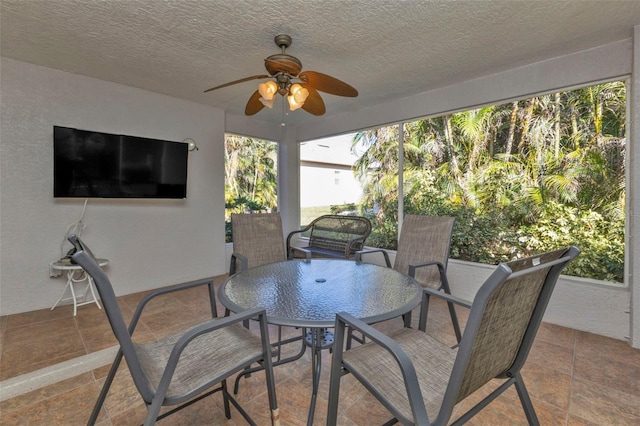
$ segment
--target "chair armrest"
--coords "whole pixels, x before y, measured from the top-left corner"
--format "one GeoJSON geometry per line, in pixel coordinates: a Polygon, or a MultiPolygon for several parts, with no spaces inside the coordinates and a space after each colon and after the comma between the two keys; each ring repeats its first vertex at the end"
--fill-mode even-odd
{"type": "MultiPolygon", "coordinates": [[[[352,329],[357,330],[384,349],[394,358],[398,365],[402,374],[404,380],[406,392],[415,416],[416,424],[429,424],[429,423],[414,365],[409,357],[399,344],[391,338],[360,320],[345,312],[341,312],[336,315],[335,331],[344,335],[346,326],[352,329]]],[[[342,356],[343,350],[334,348],[333,361],[342,364],[342,356]]],[[[343,335],[338,341],[343,341],[344,337],[343,335]]]]}
{"type": "Polygon", "coordinates": [[[217,318],[217,309],[215,299],[215,291],[213,281],[212,279],[203,279],[174,285],[156,290],[146,295],[138,304],[129,325],[129,334],[132,335],[144,308],[152,299],[158,296],[174,292],[193,288],[204,285],[208,285],[209,287],[210,300],[213,318],[217,318]]]}
{"type": "Polygon", "coordinates": [[[313,225],[313,221],[312,223],[301,229],[290,232],[287,237],[286,241],[286,245],[287,253],[289,253],[291,246],[290,242],[291,242],[292,237],[296,234],[305,232],[309,230],[313,225]]]}
{"type": "Polygon", "coordinates": [[[445,300],[447,302],[451,302],[456,304],[467,308],[471,308],[472,303],[466,300],[457,297],[434,289],[428,288],[424,288],[423,293],[429,296],[434,296],[441,299],[445,300]]]}
{"type": "Polygon", "coordinates": [[[430,262],[426,262],[419,264],[413,265],[409,265],[408,275],[414,278],[415,278],[415,273],[416,269],[417,269],[430,266],[437,266],[438,269],[441,277],[441,279],[446,279],[446,275],[445,271],[444,266],[441,262],[435,261],[428,261],[430,262]]]}
{"type": "Polygon", "coordinates": [[[435,261],[429,261],[423,263],[412,265],[409,266],[409,274],[410,274],[417,269],[423,267],[431,266],[435,265],[437,266],[439,270],[444,270],[444,266],[441,262],[435,261]]]}
{"type": "Polygon", "coordinates": [[[355,249],[363,247],[366,239],[364,236],[360,235],[360,236],[348,239],[346,242],[345,249],[345,255],[349,255],[353,249],[355,249]]]}
{"type": "MultiPolygon", "coordinates": [[[[212,320],[196,326],[192,328],[182,335],[175,344],[168,359],[167,364],[162,377],[158,385],[157,393],[161,392],[166,393],[176,367],[182,353],[191,341],[201,335],[257,317],[261,324],[261,329],[266,331],[266,311],[262,308],[253,308],[230,316],[212,320]]],[[[265,359],[271,357],[270,349],[269,336],[264,336],[261,331],[265,359]]]]}
{"type": "Polygon", "coordinates": [[[427,262],[415,265],[409,265],[408,275],[415,278],[415,270],[422,267],[433,266],[433,265],[437,266],[440,276],[441,284],[438,290],[444,288],[447,293],[450,293],[450,289],[444,265],[440,262],[436,261],[427,262]]]}
{"type": "Polygon", "coordinates": [[[190,342],[197,337],[201,335],[251,319],[257,319],[260,321],[266,321],[266,312],[264,308],[251,308],[238,313],[231,314],[230,316],[214,319],[193,327],[183,335],[178,340],[175,344],[169,359],[175,354],[178,356],[188,344],[190,342]]]}
{"type": "Polygon", "coordinates": [[[312,255],[311,251],[307,250],[306,248],[298,247],[289,247],[288,250],[287,260],[292,260],[293,258],[294,252],[300,252],[304,254],[305,256],[305,261],[308,261],[307,262],[311,260],[312,255]]]}
{"type": "MultiPolygon", "coordinates": [[[[456,304],[467,308],[471,308],[471,303],[447,293],[440,291],[440,289],[424,288],[422,297],[419,324],[418,329],[424,332],[426,331],[428,313],[429,303],[429,298],[432,296],[442,299],[449,303],[450,309],[454,309],[452,304],[456,304]]],[[[459,331],[456,331],[456,335],[459,341],[460,340],[459,331]]]]}
{"type": "Polygon", "coordinates": [[[248,269],[248,261],[247,257],[239,253],[233,252],[231,255],[230,265],[229,272],[229,276],[234,275],[237,271],[236,264],[236,260],[239,260],[241,264],[240,268],[240,272],[248,269]]]}
{"type": "Polygon", "coordinates": [[[383,254],[385,261],[387,267],[391,267],[389,256],[386,250],[382,249],[370,249],[368,250],[364,250],[358,251],[357,250],[355,259],[356,263],[361,263],[362,261],[362,255],[364,254],[368,254],[375,253],[379,252],[383,254]]]}

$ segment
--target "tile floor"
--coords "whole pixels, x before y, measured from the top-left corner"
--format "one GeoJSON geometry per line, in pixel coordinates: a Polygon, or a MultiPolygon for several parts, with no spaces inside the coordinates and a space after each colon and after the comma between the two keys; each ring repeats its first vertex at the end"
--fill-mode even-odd
{"type": "MultiPolygon", "coordinates": [[[[542,325],[523,375],[542,425],[640,425],[640,350],[632,349],[624,342],[549,324],[542,325]]],[[[103,312],[94,305],[80,307],[75,319],[70,306],[0,317],[0,382],[81,356],[111,347],[116,343],[103,312]]],[[[0,425],[85,425],[109,367],[105,366],[0,402],[0,425]]],[[[187,291],[174,297],[162,297],[149,305],[134,335],[137,340],[155,339],[206,319],[210,314],[204,289],[187,291]]],[[[275,368],[278,401],[282,425],[306,425],[311,383],[310,360],[307,354],[301,360],[275,368]]],[[[143,421],[145,410],[123,362],[99,418],[99,425],[136,425],[143,421]]],[[[351,377],[343,378],[338,425],[364,425],[381,424],[389,418],[388,412],[351,377]]],[[[170,425],[240,425],[246,423],[232,407],[232,420],[224,418],[220,394],[215,394],[158,423],[170,425]]],[[[518,425],[527,423],[514,390],[510,389],[468,423],[476,425],[518,425]]],[[[241,382],[238,399],[259,425],[269,425],[264,374],[257,373],[241,382]]],[[[429,332],[448,343],[454,342],[445,306],[436,304],[430,311],[429,332]]],[[[330,354],[325,352],[319,395],[314,424],[325,424],[330,354]]],[[[144,293],[118,298],[127,321],[144,293]]],[[[493,384],[479,390],[456,407],[456,411],[464,410],[490,392],[493,384]]],[[[377,325],[385,331],[401,326],[400,319],[377,325]]],[[[218,284],[225,277],[217,277],[218,284]]]]}

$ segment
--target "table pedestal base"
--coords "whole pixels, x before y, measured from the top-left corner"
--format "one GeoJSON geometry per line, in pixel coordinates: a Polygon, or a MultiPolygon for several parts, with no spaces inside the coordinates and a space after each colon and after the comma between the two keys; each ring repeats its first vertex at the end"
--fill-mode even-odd
{"type": "MultiPolygon", "coordinates": [[[[279,329],[278,342],[273,344],[274,348],[277,348],[277,358],[273,363],[274,367],[300,359],[304,354],[307,347],[311,348],[311,357],[313,384],[312,393],[307,425],[311,426],[313,422],[321,371],[321,362],[322,358],[321,353],[323,349],[329,349],[333,346],[334,338],[334,333],[325,328],[311,328],[309,332],[304,327],[302,331],[302,336],[282,340],[279,329]],[[302,340],[301,350],[291,357],[281,358],[281,346],[293,342],[302,340]]],[[[249,376],[251,373],[263,370],[262,366],[246,369],[237,376],[234,385],[234,394],[237,394],[239,389],[239,382],[242,377],[249,376]]]]}
{"type": "MultiPolygon", "coordinates": [[[[332,347],[334,340],[334,336],[333,332],[332,332],[325,328],[326,329],[320,329],[319,344],[320,348],[324,349],[332,347]]],[[[305,344],[311,348],[313,344],[313,335],[314,337],[313,331],[305,333],[305,344]]]]}
{"type": "Polygon", "coordinates": [[[308,417],[307,426],[311,426],[313,421],[321,372],[322,354],[322,350],[332,347],[334,339],[333,333],[324,328],[311,328],[311,331],[305,334],[305,342],[311,349],[311,355],[313,379],[313,387],[309,412],[308,417]]]}

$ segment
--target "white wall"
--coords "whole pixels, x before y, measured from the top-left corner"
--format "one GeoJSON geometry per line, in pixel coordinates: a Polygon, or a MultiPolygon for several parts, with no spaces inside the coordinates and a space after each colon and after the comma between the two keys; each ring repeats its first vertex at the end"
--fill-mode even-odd
{"type": "Polygon", "coordinates": [[[52,132],[55,125],[175,141],[193,137],[200,149],[189,153],[188,194],[185,200],[122,200],[90,199],[86,209],[84,239],[97,255],[111,260],[107,270],[118,296],[170,284],[225,273],[223,148],[225,116],[222,110],[129,87],[2,58],[0,73],[1,103],[0,158],[0,311],[3,315],[51,307],[63,291],[64,279],[49,277],[48,263],[60,257],[60,244],[68,225],[78,220],[84,199],[53,199],[53,143],[52,132]]]}
{"type": "Polygon", "coordinates": [[[353,171],[327,167],[316,167],[310,165],[306,166],[300,166],[300,187],[303,188],[300,195],[300,208],[308,207],[337,205],[351,203],[358,203],[362,197],[362,186],[354,176],[353,171]]]}

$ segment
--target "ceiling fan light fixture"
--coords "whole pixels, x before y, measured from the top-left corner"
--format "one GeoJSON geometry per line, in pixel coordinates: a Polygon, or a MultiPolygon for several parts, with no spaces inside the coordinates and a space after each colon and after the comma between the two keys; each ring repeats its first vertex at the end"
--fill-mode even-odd
{"type": "Polygon", "coordinates": [[[272,108],[273,106],[274,100],[273,96],[270,100],[265,99],[264,97],[260,97],[259,100],[263,105],[269,108],[272,108]]]}
{"type": "Polygon", "coordinates": [[[287,97],[291,111],[298,109],[303,105],[309,95],[309,91],[301,85],[296,83],[291,86],[289,92],[290,93],[287,97]]]}
{"type": "MultiPolygon", "coordinates": [[[[275,81],[270,81],[263,83],[259,84],[258,91],[262,97],[261,102],[263,97],[267,101],[271,101],[271,105],[272,105],[274,97],[278,90],[278,87],[275,81]]],[[[268,105],[263,102],[264,106],[272,107],[268,105]]]]}

